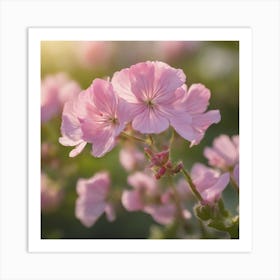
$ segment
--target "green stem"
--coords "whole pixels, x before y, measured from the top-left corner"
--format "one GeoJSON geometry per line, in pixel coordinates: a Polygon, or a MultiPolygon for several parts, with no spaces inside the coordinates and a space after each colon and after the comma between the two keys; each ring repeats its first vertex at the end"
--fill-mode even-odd
{"type": "Polygon", "coordinates": [[[143,143],[147,144],[147,141],[144,139],[137,137],[133,135],[128,134],[124,132],[122,132],[121,135],[129,139],[132,139],[137,141],[143,143]]]}
{"type": "Polygon", "coordinates": [[[193,182],[188,172],[183,168],[182,167],[182,171],[192,191],[194,195],[200,202],[203,201],[203,200],[200,194],[197,190],[196,187],[193,182]]]}

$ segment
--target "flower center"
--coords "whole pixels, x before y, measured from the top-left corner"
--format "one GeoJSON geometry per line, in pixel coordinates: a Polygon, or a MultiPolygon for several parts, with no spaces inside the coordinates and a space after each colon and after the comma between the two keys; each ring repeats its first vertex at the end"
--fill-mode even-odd
{"type": "Polygon", "coordinates": [[[145,103],[147,106],[147,107],[152,109],[154,106],[155,105],[152,99],[147,99],[145,102],[145,103]]]}

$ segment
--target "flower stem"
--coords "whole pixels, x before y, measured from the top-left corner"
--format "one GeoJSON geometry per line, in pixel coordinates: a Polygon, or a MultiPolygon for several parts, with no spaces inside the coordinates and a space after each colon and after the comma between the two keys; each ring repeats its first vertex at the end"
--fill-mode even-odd
{"type": "Polygon", "coordinates": [[[134,140],[142,143],[146,143],[147,145],[147,141],[144,139],[137,137],[133,135],[128,134],[124,132],[122,132],[121,135],[129,139],[133,139],[134,140]]]}
{"type": "Polygon", "coordinates": [[[182,171],[194,195],[200,202],[203,201],[203,200],[200,194],[197,190],[197,189],[192,180],[191,177],[187,171],[183,168],[182,167],[182,171]]]}

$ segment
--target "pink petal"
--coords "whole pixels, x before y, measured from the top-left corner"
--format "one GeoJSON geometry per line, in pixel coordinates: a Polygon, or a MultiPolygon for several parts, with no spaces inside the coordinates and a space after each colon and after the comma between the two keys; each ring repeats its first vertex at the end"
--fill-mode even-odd
{"type": "Polygon", "coordinates": [[[195,132],[195,131],[192,126],[192,120],[191,116],[187,113],[178,113],[176,116],[174,113],[174,116],[170,118],[171,124],[171,125],[180,136],[189,141],[193,141],[194,140],[196,135],[195,132]]]}
{"type": "Polygon", "coordinates": [[[115,210],[112,204],[111,203],[107,203],[105,209],[105,213],[108,221],[112,222],[116,219],[116,215],[115,210]]]}
{"type": "Polygon", "coordinates": [[[212,110],[207,112],[206,113],[193,116],[192,125],[196,132],[195,135],[195,140],[194,138],[191,145],[198,145],[204,136],[205,132],[212,124],[220,122],[221,118],[219,110],[212,110]]]}
{"type": "Polygon", "coordinates": [[[142,62],[131,66],[129,70],[129,76],[131,84],[131,89],[133,93],[136,97],[138,101],[144,101],[148,98],[152,98],[154,94],[154,79],[155,71],[154,64],[150,62],[142,62]]]}
{"type": "Polygon", "coordinates": [[[156,222],[160,224],[166,225],[172,223],[174,220],[176,212],[176,209],[174,205],[172,204],[168,204],[166,205],[154,205],[145,207],[145,212],[146,212],[151,215],[156,222]]]}
{"type": "Polygon", "coordinates": [[[118,95],[126,101],[130,103],[137,103],[138,101],[136,97],[132,92],[131,89],[131,85],[129,75],[129,69],[127,68],[117,72],[115,72],[112,79],[112,84],[114,89],[118,95]]]}
{"type": "Polygon", "coordinates": [[[76,202],[76,206],[75,213],[76,217],[86,226],[88,227],[92,226],[103,213],[105,210],[106,204],[105,200],[108,194],[110,182],[109,174],[105,172],[99,172],[89,179],[79,179],[77,183],[77,192],[79,196],[76,202]]]}
{"type": "Polygon", "coordinates": [[[166,64],[162,62],[154,62],[155,73],[154,82],[154,91],[153,95],[154,97],[154,101],[157,103],[169,103],[173,101],[174,99],[174,93],[177,89],[183,85],[186,79],[184,73],[181,69],[177,69],[173,68],[166,64]]]}
{"type": "Polygon", "coordinates": [[[137,211],[142,210],[144,206],[142,202],[141,196],[139,191],[135,190],[131,191],[124,191],[122,195],[122,203],[125,208],[129,211],[137,211]]]}
{"type": "Polygon", "coordinates": [[[226,162],[224,158],[214,149],[212,148],[208,148],[208,147],[204,149],[204,156],[207,158],[210,165],[219,167],[220,168],[224,168],[226,166],[226,162]]]}
{"type": "Polygon", "coordinates": [[[84,199],[78,198],[76,202],[75,214],[76,218],[78,218],[84,226],[89,227],[90,227],[95,224],[95,223],[103,213],[105,210],[105,206],[106,206],[105,202],[94,203],[94,204],[90,201],[84,199]]]}
{"type": "Polygon", "coordinates": [[[156,109],[154,110],[148,108],[144,108],[144,111],[139,114],[135,116],[132,122],[132,127],[136,130],[142,133],[149,133],[147,134],[155,133],[157,134],[162,132],[166,130],[169,126],[169,122],[167,118],[162,116],[161,115],[156,109]]]}
{"type": "Polygon", "coordinates": [[[88,142],[93,144],[92,148],[92,152],[95,157],[101,157],[106,153],[112,150],[116,144],[115,137],[116,137],[115,133],[115,129],[113,126],[96,123],[93,118],[87,118],[82,120],[81,121],[81,126],[83,133],[83,139],[88,142]]]}
{"type": "Polygon", "coordinates": [[[83,150],[87,143],[88,142],[83,141],[77,145],[69,154],[69,157],[75,157],[80,154],[83,150]]]}
{"type": "Polygon", "coordinates": [[[113,90],[111,83],[105,80],[99,79],[95,79],[89,89],[88,89],[91,94],[91,98],[92,98],[94,104],[99,111],[103,113],[107,113],[112,116],[115,115],[117,104],[117,98],[113,90]]]}
{"type": "Polygon", "coordinates": [[[218,154],[223,158],[224,158],[228,166],[229,165],[233,165],[236,161],[238,157],[236,146],[234,145],[228,135],[221,135],[221,136],[215,139],[213,143],[213,147],[218,154]]]}
{"type": "Polygon", "coordinates": [[[138,166],[140,166],[144,163],[145,159],[145,157],[143,153],[133,146],[131,147],[126,147],[120,150],[119,157],[121,165],[128,171],[132,171],[134,169],[138,166]]]}
{"type": "Polygon", "coordinates": [[[203,84],[192,84],[188,91],[187,97],[185,101],[185,106],[186,111],[193,114],[202,113],[206,110],[209,104],[209,100],[211,95],[210,90],[206,88],[203,84]]]}
{"type": "Polygon", "coordinates": [[[88,179],[79,179],[77,183],[77,192],[79,196],[83,196],[88,198],[92,201],[96,201],[95,202],[104,200],[107,195],[109,190],[110,180],[109,176],[107,172],[100,172],[98,173],[97,173],[92,177],[88,179]]]}
{"type": "Polygon", "coordinates": [[[157,184],[156,180],[152,177],[145,174],[141,172],[136,172],[128,177],[128,184],[132,186],[136,189],[143,189],[149,192],[153,193],[157,191],[157,184]]]}
{"type": "Polygon", "coordinates": [[[217,181],[212,187],[207,189],[201,193],[202,197],[206,203],[211,204],[219,200],[224,189],[225,189],[229,182],[230,177],[229,173],[225,173],[221,175],[217,181]]]}

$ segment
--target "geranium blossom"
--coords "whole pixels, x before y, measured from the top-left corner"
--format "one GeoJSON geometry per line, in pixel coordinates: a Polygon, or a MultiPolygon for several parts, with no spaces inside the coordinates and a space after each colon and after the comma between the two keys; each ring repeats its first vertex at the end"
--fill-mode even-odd
{"type": "Polygon", "coordinates": [[[85,227],[90,227],[96,223],[96,222],[103,213],[106,213],[108,221],[113,221],[115,218],[115,213],[111,203],[107,199],[109,191],[110,183],[110,179],[108,173],[104,172],[99,172],[89,179],[79,179],[77,183],[77,192],[79,197],[76,201],[76,207],[75,212],[76,216],[81,222],[85,227]]]}
{"type": "MultiPolygon", "coordinates": [[[[122,202],[125,208],[129,211],[142,211],[146,213],[151,215],[155,221],[161,224],[169,224],[173,222],[177,213],[176,206],[172,197],[172,192],[168,191],[165,193],[161,193],[158,185],[155,179],[142,172],[136,172],[136,173],[128,177],[128,183],[133,186],[134,190],[127,190],[123,192],[122,198],[122,202]]],[[[191,217],[190,213],[187,209],[181,208],[183,209],[181,214],[187,219],[191,217]]]]}
{"type": "Polygon", "coordinates": [[[129,68],[127,68],[115,73],[112,79],[112,83],[118,95],[122,98],[127,101],[127,106],[131,114],[132,126],[134,129],[142,133],[161,133],[169,127],[169,116],[173,111],[176,115],[176,111],[173,105],[175,101],[175,91],[185,83],[186,77],[182,70],[173,68],[162,62],[152,62],[148,61],[133,65],[129,68]]]}
{"type": "Polygon", "coordinates": [[[58,114],[60,110],[62,110],[64,103],[68,100],[72,99],[75,95],[79,93],[81,89],[77,82],[70,80],[66,74],[62,73],[59,73],[55,75],[49,75],[45,77],[41,84],[41,121],[46,122],[51,119],[54,115],[58,114]]]}
{"type": "Polygon", "coordinates": [[[83,134],[83,138],[85,141],[93,144],[92,148],[92,152],[95,157],[101,157],[106,153],[112,150],[116,143],[116,138],[122,131],[124,129],[128,119],[127,110],[126,112],[125,102],[116,95],[110,82],[100,79],[95,79],[92,84],[87,90],[89,97],[86,104],[85,113],[79,118],[83,134]]]}
{"type": "Polygon", "coordinates": [[[211,169],[202,164],[198,163],[193,166],[191,170],[191,177],[195,186],[203,199],[203,203],[212,205],[216,202],[221,198],[221,194],[228,184],[230,179],[230,176],[228,172],[221,175],[218,171],[211,169]]]}
{"type": "Polygon", "coordinates": [[[199,143],[204,136],[205,132],[212,124],[220,122],[221,118],[219,110],[213,110],[205,112],[208,106],[211,94],[209,90],[204,85],[200,84],[192,84],[187,91],[186,86],[184,86],[178,89],[175,94],[176,96],[176,104],[175,102],[176,111],[171,115],[170,120],[171,124],[180,136],[191,142],[191,145],[195,145],[199,143]]]}
{"type": "Polygon", "coordinates": [[[235,165],[239,163],[239,136],[237,135],[230,137],[226,135],[220,135],[220,136],[214,139],[212,148],[207,147],[204,151],[204,156],[207,158],[210,165],[217,167],[223,170],[225,170],[234,169],[235,165]]]}
{"type": "Polygon", "coordinates": [[[110,82],[100,79],[95,79],[88,89],[80,93],[76,99],[70,101],[66,104],[64,109],[61,130],[63,137],[60,139],[60,143],[67,146],[76,146],[76,147],[69,156],[74,156],[81,152],[87,142],[93,144],[92,148],[92,152],[95,157],[101,157],[106,153],[113,149],[116,143],[116,138],[124,128],[128,117],[125,106],[125,102],[117,97],[110,82]]]}

